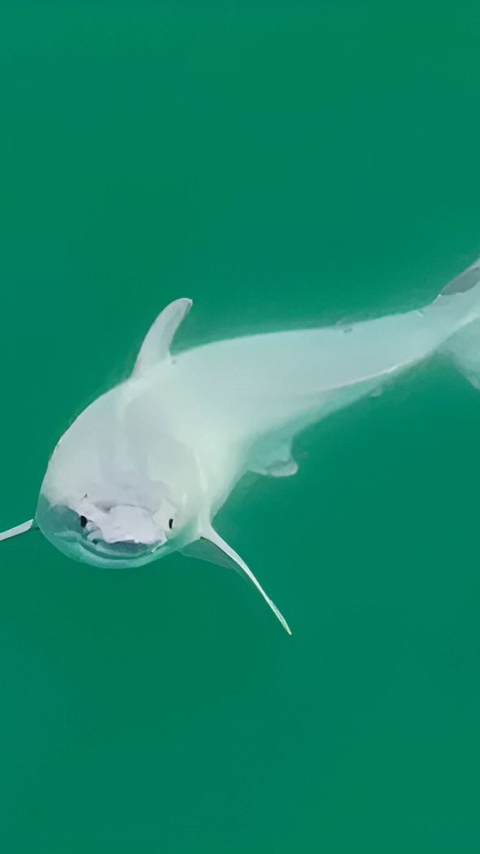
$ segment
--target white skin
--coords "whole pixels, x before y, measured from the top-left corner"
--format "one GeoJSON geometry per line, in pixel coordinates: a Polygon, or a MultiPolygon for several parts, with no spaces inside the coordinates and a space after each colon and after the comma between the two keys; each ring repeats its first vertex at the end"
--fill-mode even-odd
{"type": "Polygon", "coordinates": [[[0,540],[37,526],[56,547],[74,559],[105,567],[138,566],[195,543],[208,543],[250,578],[289,633],[289,626],[238,554],[213,530],[212,519],[247,470],[273,476],[291,476],[298,470],[290,450],[294,437],[307,426],[369,394],[374,393],[387,381],[441,350],[448,353],[473,383],[480,380],[479,338],[480,316],[480,261],[447,285],[441,295],[427,308],[346,326],[249,336],[199,346],[172,357],[169,348],[174,334],[192,304],[188,299],[176,300],[161,313],[145,338],[131,377],[94,401],[79,415],[54,448],[42,485],[35,519],[0,535],[0,540]]]}

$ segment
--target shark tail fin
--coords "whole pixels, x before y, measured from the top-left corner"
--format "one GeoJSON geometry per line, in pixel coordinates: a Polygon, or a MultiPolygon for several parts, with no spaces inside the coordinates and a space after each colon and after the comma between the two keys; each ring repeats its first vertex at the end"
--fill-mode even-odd
{"type": "Polygon", "coordinates": [[[455,366],[476,389],[480,390],[480,319],[476,319],[456,332],[446,343],[443,347],[443,352],[452,359],[455,366]]]}
{"type": "Polygon", "coordinates": [[[443,345],[441,349],[453,362],[456,367],[474,387],[480,389],[480,259],[477,259],[474,263],[448,283],[443,289],[435,302],[438,306],[442,306],[448,303],[452,312],[460,311],[463,316],[459,326],[443,345]]]}

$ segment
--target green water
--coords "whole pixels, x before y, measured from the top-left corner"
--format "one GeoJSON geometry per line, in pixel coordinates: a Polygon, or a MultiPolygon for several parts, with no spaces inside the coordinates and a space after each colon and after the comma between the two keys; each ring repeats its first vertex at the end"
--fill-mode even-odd
{"type": "MultiPolygon", "coordinates": [[[[243,484],[221,512],[218,528],[244,556],[293,626],[290,639],[254,592],[228,570],[176,556],[138,570],[105,571],[69,562],[36,533],[1,545],[0,577],[0,843],[5,854],[151,854],[269,854],[273,852],[468,854],[479,851],[480,686],[479,448],[480,396],[448,366],[438,363],[319,426],[298,443],[299,474],[283,481],[260,479],[243,484]]],[[[480,252],[480,6],[472,3],[382,2],[42,2],[0,3],[0,236],[2,408],[1,528],[29,519],[50,450],[74,413],[124,375],[150,322],[170,299],[190,295],[196,304],[182,331],[182,346],[238,333],[336,322],[410,308],[428,300],[480,252]]]]}

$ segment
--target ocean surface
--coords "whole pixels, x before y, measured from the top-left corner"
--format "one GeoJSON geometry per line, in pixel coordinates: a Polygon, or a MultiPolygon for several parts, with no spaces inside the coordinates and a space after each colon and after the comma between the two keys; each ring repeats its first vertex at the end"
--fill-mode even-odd
{"type": "MultiPolygon", "coordinates": [[[[71,562],[36,533],[0,544],[0,847],[7,854],[475,854],[480,850],[480,395],[446,361],[434,360],[384,392],[324,421],[296,442],[300,471],[292,479],[246,478],[218,515],[218,529],[244,557],[293,627],[289,638],[252,588],[227,569],[177,555],[135,570],[103,570],[71,562]]],[[[0,3],[0,198],[1,530],[31,518],[49,455],[59,436],[87,403],[127,375],[148,326],[170,299],[192,297],[194,306],[178,337],[179,348],[239,334],[354,321],[422,306],[480,253],[480,5],[467,2],[363,2],[359,0],[200,2],[4,2],[0,3]]]]}

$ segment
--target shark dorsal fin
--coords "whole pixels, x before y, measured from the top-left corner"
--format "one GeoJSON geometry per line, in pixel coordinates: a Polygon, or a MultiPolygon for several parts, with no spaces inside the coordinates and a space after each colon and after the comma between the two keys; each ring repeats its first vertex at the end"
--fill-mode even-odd
{"type": "Polygon", "coordinates": [[[0,541],[28,532],[30,530],[37,528],[37,526],[34,519],[32,519],[19,525],[0,533],[0,541]]]}
{"type": "Polygon", "coordinates": [[[277,607],[269,597],[252,572],[240,556],[209,524],[203,528],[201,539],[181,550],[186,554],[219,564],[235,568],[242,576],[247,577],[260,593],[288,634],[292,634],[290,627],[277,607]]]}
{"type": "Polygon", "coordinates": [[[142,374],[169,357],[170,347],[175,334],[180,324],[189,311],[192,305],[192,300],[184,297],[171,303],[163,309],[150,328],[143,342],[137,357],[132,374],[137,376],[142,374]]]}

